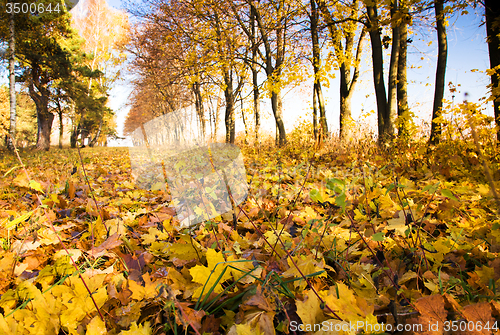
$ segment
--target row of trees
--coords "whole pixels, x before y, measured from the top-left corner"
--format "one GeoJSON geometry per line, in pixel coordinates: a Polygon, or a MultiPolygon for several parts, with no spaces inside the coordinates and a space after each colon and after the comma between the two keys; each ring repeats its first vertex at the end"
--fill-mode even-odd
{"type": "Polygon", "coordinates": [[[69,13],[63,0],[48,0],[38,1],[36,11],[24,10],[8,13],[9,1],[1,0],[2,10],[0,14],[0,40],[8,45],[10,81],[10,136],[6,138],[8,146],[12,147],[10,140],[16,137],[16,101],[15,83],[22,87],[23,92],[26,90],[36,107],[37,129],[37,148],[43,150],[50,149],[50,137],[54,118],[58,116],[61,139],[64,129],[64,118],[71,120],[71,147],[76,146],[78,138],[89,138],[89,145],[95,145],[101,136],[115,135],[114,113],[106,106],[110,89],[117,76],[116,66],[123,57],[119,52],[118,45],[126,38],[127,22],[125,15],[108,7],[105,0],[88,0],[73,16],[69,13]]]}
{"type": "MultiPolygon", "coordinates": [[[[471,5],[485,5],[488,38],[493,69],[500,64],[498,46],[498,1],[487,0],[483,3],[463,0],[347,0],[343,1],[323,0],[144,0],[145,6],[129,9],[133,14],[141,18],[131,36],[130,52],[134,53],[133,67],[138,75],[126,128],[129,132],[156,116],[170,112],[194,102],[203,130],[206,122],[204,108],[206,101],[218,101],[216,112],[210,111],[208,119],[212,128],[220,106],[225,106],[226,142],[234,142],[235,106],[245,98],[252,105],[256,135],[260,125],[260,99],[269,97],[277,131],[277,144],[286,144],[286,133],[283,121],[282,91],[285,87],[303,82],[309,74],[313,76],[313,121],[316,135],[320,138],[327,136],[328,130],[322,87],[334,69],[338,71],[340,83],[340,138],[349,138],[352,120],[351,102],[360,71],[360,63],[364,42],[369,38],[377,107],[379,140],[406,135],[410,116],[407,87],[407,48],[411,40],[407,34],[412,25],[432,13],[432,23],[437,31],[438,53],[430,143],[438,143],[440,135],[439,119],[444,95],[447,54],[446,20],[450,15],[471,5]],[[384,48],[391,50],[388,65],[384,61],[384,48]]],[[[495,94],[499,78],[495,71],[492,77],[495,94]]],[[[499,103],[495,101],[495,117],[499,125],[499,103]]],[[[246,127],[249,119],[242,115],[246,127]]]]}

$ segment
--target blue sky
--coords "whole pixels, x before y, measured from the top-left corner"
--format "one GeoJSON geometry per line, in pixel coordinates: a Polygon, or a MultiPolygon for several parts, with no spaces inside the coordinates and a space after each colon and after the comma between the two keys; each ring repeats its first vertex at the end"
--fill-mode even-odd
{"type": "MultiPolygon", "coordinates": [[[[455,15],[451,17],[447,28],[448,38],[448,58],[446,78],[446,82],[452,82],[458,89],[455,99],[456,103],[462,102],[465,92],[469,93],[469,101],[476,101],[487,94],[486,86],[489,82],[489,78],[484,72],[489,66],[488,51],[486,41],[485,25],[481,26],[483,8],[469,10],[469,15],[455,15]]],[[[409,96],[410,107],[417,116],[426,121],[430,120],[434,91],[434,83],[437,54],[436,33],[431,21],[425,26],[416,26],[411,37],[413,41],[409,46],[408,64],[409,96]]],[[[370,70],[371,55],[369,39],[365,43],[363,64],[361,77],[353,101],[353,118],[360,120],[361,115],[376,109],[371,68],[370,70]]],[[[311,98],[312,82],[308,81],[288,92],[284,97],[284,115],[287,131],[291,130],[300,117],[311,118],[311,98]]],[[[334,131],[338,130],[339,107],[338,98],[338,77],[330,80],[330,88],[325,90],[327,117],[330,129],[334,131]]],[[[132,89],[122,82],[122,86],[112,92],[111,105],[117,112],[120,129],[128,110],[124,106],[127,94],[132,89]]],[[[274,120],[270,111],[270,103],[264,99],[262,105],[265,115],[261,126],[268,131],[274,131],[274,120]]],[[[375,113],[363,120],[363,124],[369,124],[372,130],[376,129],[375,113]]],[[[123,0],[108,0],[109,4],[116,8],[123,8],[123,0]]],[[[243,126],[241,120],[237,120],[237,131],[243,131],[243,126]]],[[[447,89],[445,98],[452,99],[447,89]]],[[[485,113],[492,114],[492,110],[490,106],[485,113]]],[[[384,60],[387,64],[389,48],[384,60]]],[[[428,17],[433,17],[433,11],[429,11],[428,17]]],[[[241,115],[238,110],[236,115],[241,115]]]]}

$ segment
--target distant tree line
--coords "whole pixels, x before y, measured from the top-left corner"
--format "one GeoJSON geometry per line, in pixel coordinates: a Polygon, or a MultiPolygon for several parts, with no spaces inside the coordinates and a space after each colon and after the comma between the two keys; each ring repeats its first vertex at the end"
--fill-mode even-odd
{"type": "MultiPolygon", "coordinates": [[[[281,0],[144,0],[141,5],[128,10],[139,19],[131,33],[129,51],[134,54],[132,69],[137,74],[130,112],[124,128],[130,133],[141,123],[184,106],[194,104],[204,130],[207,122],[212,129],[218,119],[221,106],[223,111],[227,142],[234,142],[236,108],[244,100],[252,109],[241,108],[246,128],[252,118],[256,137],[260,126],[260,100],[269,97],[277,133],[276,142],[280,145],[285,144],[287,139],[284,125],[283,96],[284,88],[302,83],[313,75],[313,122],[315,136],[320,140],[329,134],[323,88],[331,79],[332,73],[337,73],[340,84],[340,139],[348,139],[352,130],[352,99],[360,74],[360,63],[363,47],[371,43],[371,62],[377,110],[378,136],[381,142],[399,136],[409,136],[408,129],[413,116],[408,105],[407,76],[407,50],[411,39],[409,32],[418,22],[429,22],[435,27],[438,50],[430,143],[435,144],[439,142],[441,131],[440,117],[443,106],[448,51],[446,26],[450,15],[465,11],[470,7],[484,6],[492,69],[500,65],[498,37],[498,1],[436,0],[350,0],[344,1],[322,0],[298,1],[281,0]],[[217,101],[216,107],[204,110],[207,103],[217,101]],[[389,60],[384,60],[384,49],[390,50],[389,60]]],[[[492,74],[493,94],[498,97],[498,74],[492,74]]],[[[495,101],[495,120],[499,126],[499,102],[495,101]]]]}
{"type": "Polygon", "coordinates": [[[118,74],[114,67],[124,58],[119,53],[119,44],[125,40],[128,23],[125,14],[109,8],[105,0],[87,0],[73,16],[69,12],[63,0],[42,0],[37,2],[37,10],[13,12],[8,0],[0,0],[0,40],[9,46],[5,58],[9,58],[10,92],[9,136],[6,136],[7,144],[12,149],[11,139],[16,137],[16,116],[22,110],[16,110],[16,82],[21,89],[21,94],[27,94],[34,103],[37,129],[36,134],[36,149],[48,150],[50,146],[50,138],[54,118],[58,117],[61,139],[64,128],[63,118],[70,119],[71,135],[71,146],[76,147],[78,140],[87,140],[90,146],[95,145],[100,139],[116,135],[114,116],[113,112],[107,105],[109,92],[118,74]]]}

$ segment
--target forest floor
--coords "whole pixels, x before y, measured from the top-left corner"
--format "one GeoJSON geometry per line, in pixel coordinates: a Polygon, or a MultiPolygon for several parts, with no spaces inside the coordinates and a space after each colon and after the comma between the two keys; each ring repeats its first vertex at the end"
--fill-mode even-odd
{"type": "MultiPolygon", "coordinates": [[[[171,204],[172,198],[167,191],[139,189],[131,176],[129,152],[126,148],[91,148],[77,149],[52,149],[48,152],[21,152],[22,165],[15,155],[3,152],[0,163],[0,334],[267,334],[376,334],[484,334],[497,333],[500,319],[500,222],[497,207],[481,161],[470,143],[454,142],[429,150],[422,144],[381,149],[368,140],[349,147],[327,144],[320,148],[296,135],[286,147],[240,145],[246,170],[249,195],[236,211],[237,225],[233,227],[233,213],[227,213],[191,228],[181,228],[171,204]]],[[[492,149],[485,150],[487,165],[495,181],[499,179],[497,155],[492,149]]]]}

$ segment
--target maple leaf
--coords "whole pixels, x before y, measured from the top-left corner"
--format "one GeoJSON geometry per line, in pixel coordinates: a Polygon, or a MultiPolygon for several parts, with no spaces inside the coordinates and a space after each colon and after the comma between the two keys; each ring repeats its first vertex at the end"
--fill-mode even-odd
{"type": "Polygon", "coordinates": [[[447,312],[444,305],[444,298],[440,295],[432,295],[418,299],[414,304],[417,310],[421,315],[417,319],[416,323],[421,324],[438,324],[438,329],[428,329],[426,334],[441,334],[443,330],[444,323],[447,319],[447,312]]]}
{"type": "Polygon", "coordinates": [[[136,322],[132,322],[132,323],[129,330],[127,331],[122,331],[118,334],[121,335],[151,335],[152,333],[152,329],[149,322],[146,322],[142,325],[137,325],[136,322]]]}
{"type": "Polygon", "coordinates": [[[222,292],[223,290],[221,283],[231,278],[231,271],[226,271],[227,265],[222,253],[218,252],[213,249],[208,249],[206,255],[208,266],[197,265],[189,270],[194,282],[204,285],[196,290],[193,295],[194,298],[198,298],[203,293],[207,294],[213,287],[213,292],[218,293],[222,292]]]}
{"type": "MultiPolygon", "coordinates": [[[[315,273],[322,272],[316,275],[319,277],[326,277],[326,273],[323,269],[324,265],[322,261],[316,261],[313,254],[306,256],[293,256],[294,261],[297,266],[295,266],[293,262],[289,257],[288,262],[290,268],[281,275],[285,278],[302,278],[302,276],[298,269],[301,271],[304,276],[307,276],[315,273]]],[[[299,280],[294,282],[295,287],[303,289],[308,284],[303,280],[299,280]]]]}
{"type": "Polygon", "coordinates": [[[273,322],[275,312],[257,311],[252,311],[245,314],[243,320],[240,324],[233,325],[228,333],[228,334],[247,335],[259,334],[262,335],[276,335],[275,328],[273,322]]]}
{"type": "Polygon", "coordinates": [[[114,233],[114,234],[108,237],[99,247],[95,247],[91,249],[91,255],[95,257],[96,258],[100,257],[104,255],[110,250],[115,248],[119,246],[123,243],[123,241],[118,233],[114,233]]]}
{"type": "MultiPolygon", "coordinates": [[[[485,302],[477,303],[463,307],[460,313],[465,317],[468,322],[471,322],[476,325],[478,324],[485,325],[489,324],[490,325],[494,325],[496,321],[495,320],[492,315],[492,309],[489,303],[485,302]]],[[[471,333],[484,333],[480,331],[476,331],[474,332],[468,332],[471,333]]]]}
{"type": "Polygon", "coordinates": [[[320,300],[312,290],[307,290],[305,293],[305,298],[303,301],[299,300],[296,301],[297,313],[301,319],[304,324],[314,324],[323,322],[324,317],[322,309],[320,305],[320,300]]]}
{"type": "Polygon", "coordinates": [[[107,334],[107,332],[105,324],[101,319],[99,316],[95,316],[90,322],[87,326],[86,331],[86,335],[103,335],[107,334]]]}
{"type": "Polygon", "coordinates": [[[319,293],[325,303],[345,321],[355,322],[362,321],[364,325],[377,325],[377,318],[373,315],[374,310],[374,306],[367,303],[365,299],[359,296],[355,296],[353,291],[343,283],[336,283],[337,288],[333,287],[328,291],[320,291],[319,293]]]}
{"type": "Polygon", "coordinates": [[[144,286],[138,284],[133,280],[128,280],[129,289],[132,293],[131,298],[140,301],[146,299],[151,299],[155,297],[158,293],[160,287],[162,283],[159,281],[152,282],[148,273],[147,273],[142,276],[144,282],[144,286]]]}

